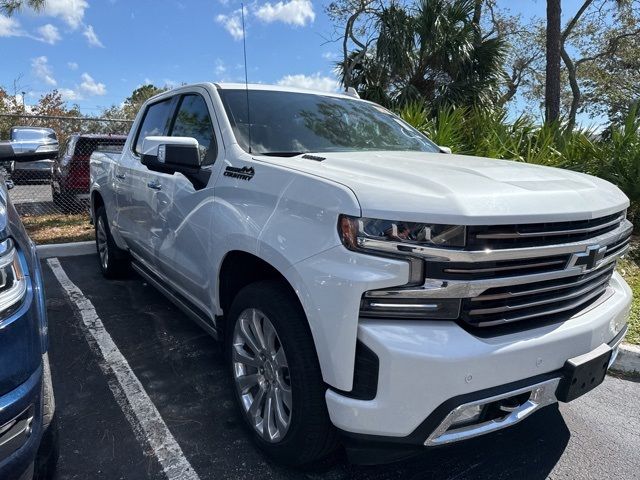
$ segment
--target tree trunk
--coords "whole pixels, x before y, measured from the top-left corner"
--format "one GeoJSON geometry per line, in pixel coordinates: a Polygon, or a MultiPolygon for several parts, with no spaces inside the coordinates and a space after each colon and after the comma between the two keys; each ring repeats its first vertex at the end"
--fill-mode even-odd
{"type": "Polygon", "coordinates": [[[484,0],[475,0],[474,11],[473,19],[473,23],[478,29],[479,32],[480,30],[480,24],[482,16],[482,8],[484,0]]]}
{"type": "Polygon", "coordinates": [[[572,99],[567,126],[567,131],[571,132],[575,126],[577,113],[582,97],[581,92],[577,78],[576,66],[568,54],[563,46],[561,50],[562,58],[567,69],[572,95],[572,99]]]}
{"type": "Polygon", "coordinates": [[[547,0],[546,58],[545,106],[545,119],[547,123],[558,122],[560,115],[560,94],[561,80],[560,76],[561,62],[561,0],[547,0]]]}

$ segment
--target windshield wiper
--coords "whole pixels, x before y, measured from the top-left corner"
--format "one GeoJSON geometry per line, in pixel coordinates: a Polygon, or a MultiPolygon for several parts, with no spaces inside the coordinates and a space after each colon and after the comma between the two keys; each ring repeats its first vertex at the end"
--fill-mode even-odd
{"type": "Polygon", "coordinates": [[[258,154],[261,155],[266,156],[283,157],[292,157],[305,154],[310,152],[302,151],[282,151],[280,152],[277,151],[273,152],[262,152],[258,154]]]}

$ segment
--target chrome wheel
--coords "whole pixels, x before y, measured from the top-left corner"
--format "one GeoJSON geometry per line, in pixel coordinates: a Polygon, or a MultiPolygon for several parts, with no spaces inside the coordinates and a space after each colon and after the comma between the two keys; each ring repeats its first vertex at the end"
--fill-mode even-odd
{"type": "Polygon", "coordinates": [[[232,351],[232,362],[235,385],[245,414],[256,431],[264,440],[273,443],[281,441],[287,433],[291,421],[292,403],[291,380],[286,356],[274,326],[264,313],[254,308],[248,308],[241,313],[234,327],[232,351]]]}
{"type": "Polygon", "coordinates": [[[102,216],[100,216],[97,221],[96,236],[97,246],[101,264],[106,271],[108,268],[109,256],[107,238],[107,234],[105,224],[102,216]]]}

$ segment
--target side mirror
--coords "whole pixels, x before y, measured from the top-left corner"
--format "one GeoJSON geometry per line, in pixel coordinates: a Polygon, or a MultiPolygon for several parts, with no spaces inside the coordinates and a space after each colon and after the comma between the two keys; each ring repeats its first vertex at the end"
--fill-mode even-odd
{"type": "Polygon", "coordinates": [[[23,162],[57,158],[59,150],[59,143],[55,131],[49,128],[33,127],[12,127],[10,134],[10,144],[13,150],[15,160],[19,162],[23,162]]]}
{"type": "Polygon", "coordinates": [[[437,147],[440,149],[441,153],[448,154],[452,154],[452,151],[450,147],[440,146],[437,147]]]}
{"type": "Polygon", "coordinates": [[[191,180],[195,188],[199,189],[205,187],[211,174],[210,170],[201,170],[203,156],[198,142],[195,138],[187,137],[148,136],[144,139],[142,146],[141,163],[146,166],[149,170],[168,174],[181,173],[191,180]]]}

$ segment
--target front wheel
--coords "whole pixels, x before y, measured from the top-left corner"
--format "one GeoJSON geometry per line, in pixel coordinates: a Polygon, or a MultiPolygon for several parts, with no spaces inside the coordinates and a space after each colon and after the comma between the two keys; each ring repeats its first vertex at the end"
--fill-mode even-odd
{"type": "Polygon", "coordinates": [[[322,378],[314,345],[305,316],[296,298],[282,283],[275,281],[266,281],[252,284],[242,289],[234,300],[228,316],[229,321],[226,338],[226,344],[237,404],[241,414],[259,448],[280,463],[295,466],[303,466],[319,462],[329,456],[337,448],[337,435],[328,415],[325,399],[326,388],[322,378]]]}

